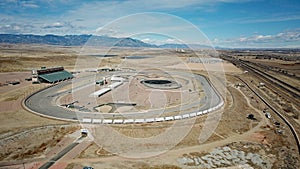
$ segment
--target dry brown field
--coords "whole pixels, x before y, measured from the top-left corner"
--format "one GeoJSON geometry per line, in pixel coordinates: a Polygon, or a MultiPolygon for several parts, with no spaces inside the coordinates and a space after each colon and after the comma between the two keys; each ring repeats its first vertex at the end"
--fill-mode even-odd
{"type": "MultiPolygon", "coordinates": [[[[204,122],[208,119],[207,115],[197,117],[190,131],[185,138],[169,151],[149,158],[124,158],[108,151],[99,144],[92,143],[72,158],[59,161],[66,164],[67,168],[81,168],[85,166],[92,166],[98,168],[205,168],[204,163],[214,168],[237,168],[241,167],[266,168],[300,168],[299,156],[294,138],[288,128],[280,118],[275,115],[272,111],[268,110],[272,115],[272,120],[265,117],[263,111],[267,106],[245,86],[236,85],[244,83],[238,77],[248,82],[252,80],[257,81],[256,77],[249,74],[245,74],[243,70],[226,61],[219,63],[210,63],[205,66],[200,63],[186,63],[187,58],[193,54],[187,54],[173,53],[170,49],[162,52],[170,56],[174,54],[178,59],[172,61],[172,65],[167,68],[185,69],[187,67],[193,72],[207,75],[207,69],[212,74],[216,74],[220,71],[224,71],[226,80],[224,84],[226,94],[224,98],[225,104],[224,109],[213,112],[217,116],[219,111],[223,111],[221,119],[213,133],[204,143],[199,143],[198,139],[204,127],[204,122]],[[235,153],[245,154],[245,165],[243,165],[233,159],[229,159],[235,153]],[[214,152],[219,152],[220,159],[229,163],[218,163],[213,161],[214,152]],[[256,120],[247,119],[248,114],[253,114],[256,120]],[[197,162],[198,158],[203,160],[203,166],[197,162]],[[280,127],[275,126],[274,121],[280,122],[280,127]],[[212,165],[208,162],[207,158],[211,158],[212,165]],[[278,133],[279,129],[283,133],[278,133]]],[[[34,84],[24,79],[31,76],[30,69],[45,66],[64,66],[68,71],[73,71],[80,51],[80,47],[66,47],[35,45],[2,45],[0,49],[0,92],[0,146],[0,163],[11,162],[10,168],[18,167],[23,162],[30,166],[34,163],[43,161],[55,152],[63,148],[67,142],[72,142],[69,136],[80,128],[76,123],[55,120],[38,116],[25,110],[22,106],[23,99],[32,93],[49,85],[47,84],[34,84]],[[19,85],[5,85],[9,81],[20,81],[19,85]],[[14,166],[13,162],[20,162],[14,166]]],[[[163,132],[173,125],[173,121],[160,123],[112,125],[111,127],[116,131],[132,138],[147,138],[163,132]]],[[[129,67],[140,63],[139,59],[129,62],[124,61],[123,57],[134,54],[157,55],[162,51],[155,49],[147,50],[128,48],[117,48],[109,50],[109,53],[119,55],[115,57],[103,58],[93,57],[92,61],[99,62],[98,67],[116,67],[120,65],[129,67]]],[[[296,63],[293,67],[287,66],[296,73],[299,73],[296,63]]],[[[150,149],[158,145],[145,145],[150,149]]],[[[282,65],[282,63],[275,62],[274,66],[282,65]]],[[[273,61],[265,61],[266,66],[273,61]]],[[[104,52],[109,49],[97,49],[104,52]]],[[[161,60],[165,63],[169,63],[168,60],[161,60]]],[[[140,66],[148,64],[143,62],[140,66]]],[[[241,162],[244,159],[238,158],[241,162]]]]}

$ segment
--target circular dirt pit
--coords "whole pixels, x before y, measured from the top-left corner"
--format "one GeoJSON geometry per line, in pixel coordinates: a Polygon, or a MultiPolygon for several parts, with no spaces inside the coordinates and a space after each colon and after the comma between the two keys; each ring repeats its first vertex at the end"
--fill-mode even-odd
{"type": "Polygon", "coordinates": [[[158,89],[176,89],[181,87],[181,85],[180,84],[176,82],[171,80],[159,79],[152,79],[150,80],[142,80],[141,83],[145,85],[147,87],[158,89]]]}
{"type": "Polygon", "coordinates": [[[151,84],[156,84],[154,85],[161,84],[163,85],[164,84],[170,84],[173,82],[169,80],[144,80],[144,83],[151,84]]]}

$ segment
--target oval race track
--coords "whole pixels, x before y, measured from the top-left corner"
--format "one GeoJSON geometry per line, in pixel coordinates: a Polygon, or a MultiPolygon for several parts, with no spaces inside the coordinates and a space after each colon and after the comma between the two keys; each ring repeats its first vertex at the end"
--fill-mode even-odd
{"type": "MultiPolygon", "coordinates": [[[[165,117],[157,117],[161,114],[161,110],[151,110],[144,112],[133,112],[126,114],[126,120],[119,117],[115,120],[115,114],[90,112],[73,111],[69,109],[63,108],[56,104],[56,100],[60,97],[64,95],[72,92],[72,89],[61,92],[60,91],[62,88],[77,81],[81,81],[82,78],[73,79],[73,81],[65,81],[44,89],[31,95],[24,100],[23,104],[25,108],[34,113],[43,116],[63,120],[74,121],[78,121],[90,123],[96,123],[96,120],[92,120],[97,118],[97,123],[134,123],[163,121],[176,120],[193,117],[211,112],[222,107],[224,103],[222,99],[216,90],[208,81],[205,77],[197,74],[192,74],[191,77],[197,79],[202,86],[203,92],[205,93],[205,97],[199,100],[196,100],[188,104],[183,105],[176,107],[168,108],[163,111],[166,112],[171,112],[180,111],[180,114],[175,116],[165,117]],[[152,116],[151,118],[145,119],[145,113],[147,113],[147,117],[152,116]],[[197,107],[197,109],[193,110],[190,109],[197,107]]],[[[187,73],[177,72],[183,74],[181,75],[187,76],[187,73]]]]}

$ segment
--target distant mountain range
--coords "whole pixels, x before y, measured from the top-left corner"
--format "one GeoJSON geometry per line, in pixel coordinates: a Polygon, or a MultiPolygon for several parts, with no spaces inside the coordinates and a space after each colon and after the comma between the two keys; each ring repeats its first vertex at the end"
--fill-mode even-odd
{"type": "Polygon", "coordinates": [[[156,45],[148,44],[136,39],[128,38],[118,38],[103,36],[81,35],[67,35],[63,36],[53,35],[35,35],[27,34],[29,35],[21,34],[0,34],[0,43],[21,44],[19,43],[28,44],[44,44],[51,45],[72,46],[82,46],[86,44],[87,43],[90,45],[108,46],[129,47],[157,47],[156,45]]]}
{"type": "MultiPolygon", "coordinates": [[[[105,36],[85,35],[66,35],[62,36],[49,34],[50,35],[45,35],[23,34],[0,34],[0,43],[17,44],[45,44],[49,45],[72,46],[82,46],[86,44],[92,45],[112,47],[112,46],[121,47],[149,47],[153,48],[186,49],[212,49],[212,46],[207,45],[193,44],[167,44],[157,45],[146,43],[140,40],[131,38],[118,38],[105,36]]],[[[215,49],[222,50],[226,50],[230,49],[235,50],[272,50],[270,51],[279,50],[293,50],[299,51],[299,48],[241,48],[226,48],[215,46],[215,49]]]]}
{"type": "Polygon", "coordinates": [[[72,46],[82,46],[87,44],[89,45],[106,46],[111,47],[109,46],[124,47],[140,47],[163,48],[171,48],[176,49],[174,48],[183,49],[192,48],[196,49],[205,48],[212,48],[204,45],[182,44],[171,44],[155,45],[143,42],[143,41],[131,38],[118,38],[105,36],[85,35],[66,35],[62,36],[56,35],[44,35],[22,34],[0,34],[0,43],[19,44],[45,44],[49,45],[72,46]]]}

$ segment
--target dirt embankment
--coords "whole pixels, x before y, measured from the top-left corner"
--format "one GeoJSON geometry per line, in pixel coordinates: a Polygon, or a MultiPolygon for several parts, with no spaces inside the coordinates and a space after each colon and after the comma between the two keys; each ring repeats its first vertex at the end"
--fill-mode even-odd
{"type": "Polygon", "coordinates": [[[25,159],[36,157],[40,156],[53,147],[67,134],[71,133],[78,129],[78,126],[74,125],[58,125],[54,126],[46,126],[34,128],[8,136],[7,134],[1,135],[0,144],[0,161],[16,160],[25,159]]]}

